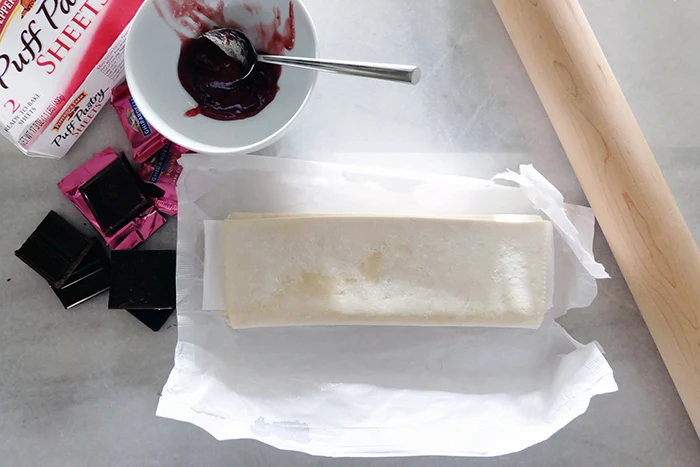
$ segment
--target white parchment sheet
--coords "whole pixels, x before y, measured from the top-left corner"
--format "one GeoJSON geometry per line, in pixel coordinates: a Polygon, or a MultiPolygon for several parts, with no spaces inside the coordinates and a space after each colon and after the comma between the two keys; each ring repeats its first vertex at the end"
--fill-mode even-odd
{"type": "Polygon", "coordinates": [[[498,175],[523,186],[502,186],[495,181],[257,156],[217,156],[187,155],[181,160],[184,170],[178,185],[179,206],[177,292],[179,337],[174,367],[163,390],[156,415],[193,423],[220,440],[252,438],[280,448],[327,456],[397,456],[420,455],[491,456],[518,451],[544,440],[585,411],[592,396],[618,390],[611,370],[596,343],[578,344],[553,320],[571,308],[588,306],[597,293],[595,278],[607,277],[602,266],[594,261],[591,249],[595,220],[589,208],[564,204],[561,194],[531,166],[522,166],[519,172],[498,175]],[[542,214],[556,226],[553,307],[539,330],[471,328],[353,327],[306,327],[233,330],[226,325],[217,300],[217,277],[215,229],[205,236],[205,221],[223,220],[232,212],[347,214],[542,214]],[[205,248],[209,257],[205,268],[205,248]]]}

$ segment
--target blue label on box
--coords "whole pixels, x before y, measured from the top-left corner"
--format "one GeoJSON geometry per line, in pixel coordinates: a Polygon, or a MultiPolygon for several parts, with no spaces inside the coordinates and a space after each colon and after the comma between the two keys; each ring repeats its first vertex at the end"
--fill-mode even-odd
{"type": "Polygon", "coordinates": [[[143,135],[147,136],[151,135],[152,131],[148,123],[141,113],[133,98],[129,98],[129,101],[132,107],[135,116],[139,122],[139,126],[143,135]]]}
{"type": "Polygon", "coordinates": [[[167,166],[168,163],[171,156],[170,150],[172,143],[170,142],[158,153],[156,163],[152,174],[149,181],[155,184],[159,180],[160,176],[167,166]]]}

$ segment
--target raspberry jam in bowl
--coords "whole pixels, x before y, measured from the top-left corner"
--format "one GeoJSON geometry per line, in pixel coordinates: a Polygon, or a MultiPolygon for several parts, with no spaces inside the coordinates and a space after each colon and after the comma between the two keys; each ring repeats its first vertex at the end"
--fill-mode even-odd
{"type": "Polygon", "coordinates": [[[299,0],[152,0],[144,5],[134,19],[127,39],[125,64],[127,79],[134,99],[145,118],[166,138],[196,152],[214,154],[241,154],[253,152],[273,143],[283,136],[307,102],[315,84],[316,74],[311,71],[258,63],[251,75],[239,82],[235,63],[208,40],[200,37],[202,33],[221,27],[240,29],[247,35],[260,53],[281,54],[309,57],[318,57],[316,31],[307,10],[299,0]]]}
{"type": "Polygon", "coordinates": [[[216,45],[205,37],[187,40],[183,45],[178,66],[178,75],[183,86],[198,105],[184,114],[191,117],[201,115],[218,120],[240,120],[255,116],[273,101],[279,90],[278,82],[282,71],[280,66],[260,63],[253,68],[251,75],[244,78],[241,64],[227,55],[216,45]]]}

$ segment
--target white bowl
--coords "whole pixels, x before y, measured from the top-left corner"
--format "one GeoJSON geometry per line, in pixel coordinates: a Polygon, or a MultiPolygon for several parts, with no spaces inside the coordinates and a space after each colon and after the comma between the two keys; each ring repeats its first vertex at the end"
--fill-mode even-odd
{"type": "MultiPolygon", "coordinates": [[[[198,105],[182,86],[178,77],[177,68],[182,40],[158,12],[155,1],[161,5],[174,0],[148,0],[134,18],[126,43],[125,66],[127,80],[133,97],[144,117],[166,138],[193,151],[211,154],[245,154],[264,148],[281,138],[306,104],[316,82],[316,72],[284,67],[279,82],[279,91],[273,101],[257,115],[246,119],[233,121],[219,121],[204,116],[186,117],[185,113],[198,105]]],[[[246,30],[254,44],[259,40],[254,31],[261,22],[267,24],[274,18],[273,9],[280,8],[283,25],[289,9],[289,0],[258,0],[259,8],[251,8],[251,0],[223,0],[225,18],[252,29],[246,30]]],[[[294,48],[287,54],[306,57],[318,57],[316,30],[308,12],[300,0],[293,0],[295,18],[296,40],[294,48]]],[[[209,3],[213,0],[176,0],[185,5],[195,2],[209,3]]]]}

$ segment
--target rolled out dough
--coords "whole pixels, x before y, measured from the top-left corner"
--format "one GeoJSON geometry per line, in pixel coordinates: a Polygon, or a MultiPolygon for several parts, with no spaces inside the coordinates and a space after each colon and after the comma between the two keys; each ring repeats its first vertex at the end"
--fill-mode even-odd
{"type": "Polygon", "coordinates": [[[228,324],[234,328],[305,325],[388,325],[539,327],[547,308],[547,286],[552,240],[552,225],[537,216],[487,216],[440,218],[304,216],[234,213],[224,223],[225,280],[228,324]]]}

